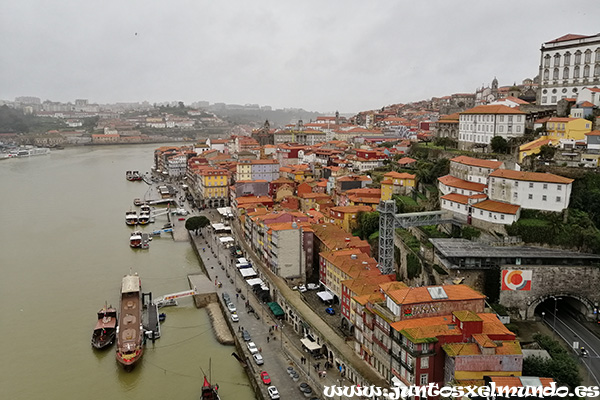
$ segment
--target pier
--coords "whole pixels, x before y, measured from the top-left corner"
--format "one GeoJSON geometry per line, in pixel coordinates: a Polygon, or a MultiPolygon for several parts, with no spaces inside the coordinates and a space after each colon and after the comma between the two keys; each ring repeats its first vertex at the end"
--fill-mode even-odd
{"type": "Polygon", "coordinates": [[[188,275],[188,279],[191,289],[194,289],[198,294],[194,295],[194,301],[197,308],[206,308],[209,316],[217,339],[221,344],[232,345],[235,343],[233,336],[225,319],[225,314],[221,307],[215,285],[206,275],[200,274],[195,275],[188,275]]]}

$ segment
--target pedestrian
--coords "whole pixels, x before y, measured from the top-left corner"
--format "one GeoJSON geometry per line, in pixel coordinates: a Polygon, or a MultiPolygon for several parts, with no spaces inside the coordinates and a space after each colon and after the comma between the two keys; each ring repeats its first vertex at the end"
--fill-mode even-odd
{"type": "Polygon", "coordinates": [[[267,336],[267,343],[269,343],[270,339],[271,338],[267,336]]]}
{"type": "Polygon", "coordinates": [[[236,301],[239,297],[239,295],[237,292],[236,295],[236,301]]]}
{"type": "Polygon", "coordinates": [[[260,346],[259,348],[259,353],[263,352],[262,351],[262,349],[260,346]]]}

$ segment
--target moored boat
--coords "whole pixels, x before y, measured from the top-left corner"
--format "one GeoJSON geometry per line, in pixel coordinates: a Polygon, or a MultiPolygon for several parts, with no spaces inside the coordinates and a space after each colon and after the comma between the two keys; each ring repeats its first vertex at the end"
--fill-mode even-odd
{"type": "Polygon", "coordinates": [[[150,214],[148,213],[141,212],[138,217],[138,224],[143,225],[145,225],[149,223],[150,219],[150,214]]]}
{"type": "Polygon", "coordinates": [[[133,172],[131,171],[126,171],[126,178],[128,181],[132,181],[133,179],[133,172]]]}
{"type": "Polygon", "coordinates": [[[201,398],[203,400],[220,400],[220,398],[218,394],[218,385],[211,385],[205,375],[204,378],[204,382],[202,387],[201,398]]]}
{"type": "Polygon", "coordinates": [[[98,320],[94,329],[91,341],[92,346],[97,349],[103,349],[113,344],[116,336],[117,318],[117,312],[114,307],[105,305],[97,314],[98,320]]]}
{"type": "Polygon", "coordinates": [[[140,205],[144,204],[142,200],[139,198],[135,198],[133,202],[134,205],[137,206],[142,206],[140,205]]]}
{"type": "Polygon", "coordinates": [[[145,213],[146,213],[150,214],[151,210],[150,206],[148,204],[144,203],[143,202],[140,206],[140,212],[145,213]]]}
{"type": "Polygon", "coordinates": [[[134,211],[127,211],[125,214],[125,220],[126,224],[132,226],[137,224],[138,222],[138,217],[136,212],[134,211]]]}
{"type": "Polygon", "coordinates": [[[135,231],[131,233],[130,238],[130,247],[135,248],[140,248],[142,245],[142,233],[139,231],[135,231]]]}
{"type": "Polygon", "coordinates": [[[132,368],[141,358],[143,354],[144,336],[144,329],[142,324],[141,303],[140,295],[141,289],[141,284],[139,276],[136,274],[123,276],[121,288],[121,300],[117,333],[117,342],[116,357],[117,361],[127,369],[132,368]]]}

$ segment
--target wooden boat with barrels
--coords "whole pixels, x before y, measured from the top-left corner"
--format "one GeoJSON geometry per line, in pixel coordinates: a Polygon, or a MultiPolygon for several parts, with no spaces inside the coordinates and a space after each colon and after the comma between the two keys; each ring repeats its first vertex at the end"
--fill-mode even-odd
{"type": "Polygon", "coordinates": [[[91,343],[94,348],[99,349],[103,349],[113,344],[116,336],[117,320],[117,310],[111,306],[105,305],[97,314],[98,319],[92,335],[91,343]]]}
{"type": "Polygon", "coordinates": [[[140,277],[136,274],[132,275],[130,274],[123,277],[121,288],[121,300],[117,333],[117,341],[116,358],[119,363],[124,366],[126,370],[131,370],[141,358],[143,354],[144,346],[144,329],[142,323],[141,284],[140,277]]]}

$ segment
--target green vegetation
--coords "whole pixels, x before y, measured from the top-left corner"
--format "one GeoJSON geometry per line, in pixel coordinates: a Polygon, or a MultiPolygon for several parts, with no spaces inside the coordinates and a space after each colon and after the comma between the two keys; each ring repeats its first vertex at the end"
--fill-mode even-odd
{"type": "Polygon", "coordinates": [[[538,154],[539,158],[546,161],[553,159],[554,156],[556,152],[556,148],[553,147],[548,145],[543,145],[540,147],[540,151],[538,154]]]}
{"type": "Polygon", "coordinates": [[[371,237],[375,232],[378,232],[379,228],[379,213],[375,211],[376,212],[359,212],[357,216],[357,220],[358,224],[357,230],[352,233],[364,240],[371,237]]]}
{"type": "Polygon", "coordinates": [[[537,334],[533,337],[541,347],[549,352],[551,359],[544,359],[540,357],[529,357],[523,360],[523,376],[554,377],[559,386],[564,385],[568,386],[572,389],[581,384],[582,380],[577,363],[565,348],[558,342],[546,335],[537,334]]]}
{"type": "Polygon", "coordinates": [[[448,273],[440,266],[436,264],[435,264],[432,266],[435,271],[440,275],[448,275],[448,273]]]}
{"type": "Polygon", "coordinates": [[[205,216],[195,216],[188,218],[185,222],[185,228],[189,231],[194,231],[197,236],[198,230],[199,230],[209,225],[210,224],[210,220],[205,216]]]}
{"type": "Polygon", "coordinates": [[[412,253],[408,253],[407,256],[407,275],[408,279],[412,279],[420,275],[422,270],[421,264],[419,259],[416,255],[412,253]]]}
{"type": "Polygon", "coordinates": [[[447,238],[451,237],[447,234],[438,230],[436,225],[431,225],[427,226],[423,226],[419,228],[430,238],[447,238]]]}
{"type": "Polygon", "coordinates": [[[433,142],[435,146],[441,147],[445,150],[449,147],[454,149],[458,147],[458,142],[448,137],[441,137],[439,138],[435,138],[433,142]]]}
{"type": "Polygon", "coordinates": [[[576,248],[585,251],[595,253],[600,253],[600,232],[592,220],[587,213],[582,211],[572,209],[561,213],[548,213],[539,211],[523,210],[520,220],[507,227],[507,234],[515,236],[520,236],[525,243],[541,243],[571,248],[576,248]]]}
{"type": "Polygon", "coordinates": [[[505,323],[505,327],[516,335],[520,334],[519,333],[519,328],[516,324],[510,323],[506,324],[505,323]]]}
{"type": "Polygon", "coordinates": [[[503,305],[499,303],[493,303],[492,305],[491,303],[491,308],[499,315],[504,316],[509,316],[507,308],[503,305]]]}
{"type": "Polygon", "coordinates": [[[420,241],[407,230],[402,228],[398,228],[397,230],[396,228],[396,233],[400,236],[402,240],[406,245],[408,247],[414,252],[418,254],[420,250],[420,241]]]}
{"type": "Polygon", "coordinates": [[[493,152],[495,153],[499,153],[503,154],[507,153],[509,149],[508,142],[501,136],[496,136],[494,137],[493,137],[490,144],[493,152]]]}

